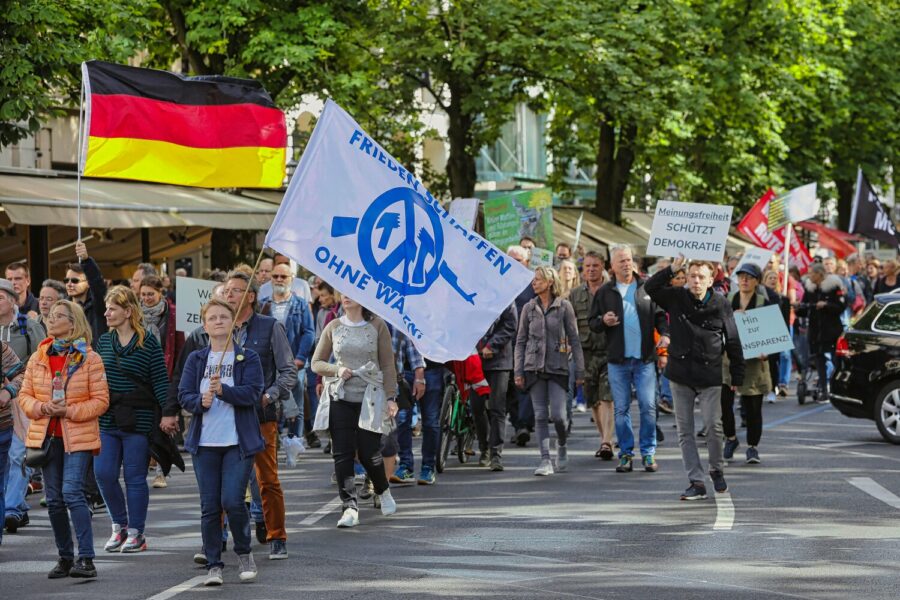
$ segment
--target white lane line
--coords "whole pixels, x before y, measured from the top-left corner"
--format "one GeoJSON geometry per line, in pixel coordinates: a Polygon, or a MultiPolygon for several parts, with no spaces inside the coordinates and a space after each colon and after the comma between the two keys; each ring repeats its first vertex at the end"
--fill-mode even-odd
{"type": "Polygon", "coordinates": [[[849,483],[864,492],[892,507],[896,509],[900,509],[900,497],[899,497],[880,485],[871,478],[849,478],[849,483]]]}
{"type": "Polygon", "coordinates": [[[201,575],[188,580],[182,583],[172,587],[149,598],[146,600],[167,600],[179,594],[189,590],[200,584],[206,579],[207,575],[201,575]]]}
{"type": "Polygon", "coordinates": [[[722,494],[716,493],[715,498],[717,509],[717,516],[713,528],[716,531],[731,531],[733,527],[735,515],[735,510],[732,499],[731,494],[727,493],[722,494]]]}
{"type": "Polygon", "coordinates": [[[300,525],[305,526],[313,525],[330,513],[342,505],[339,495],[300,522],[300,525]]]}

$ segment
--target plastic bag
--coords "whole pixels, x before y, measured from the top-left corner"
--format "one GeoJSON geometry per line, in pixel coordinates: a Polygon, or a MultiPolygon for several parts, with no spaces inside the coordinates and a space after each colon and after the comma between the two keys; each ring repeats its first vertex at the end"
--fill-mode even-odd
{"type": "Polygon", "coordinates": [[[286,456],[286,463],[288,467],[293,467],[297,466],[300,455],[306,451],[306,448],[301,438],[290,434],[282,436],[281,440],[286,456]]]}

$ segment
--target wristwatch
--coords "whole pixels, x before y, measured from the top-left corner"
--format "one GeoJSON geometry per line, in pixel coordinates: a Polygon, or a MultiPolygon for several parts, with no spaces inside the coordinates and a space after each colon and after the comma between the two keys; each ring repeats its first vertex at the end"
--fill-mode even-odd
{"type": "Polygon", "coordinates": [[[417,384],[421,384],[425,385],[426,384],[426,380],[422,379],[415,379],[415,383],[417,384]]]}

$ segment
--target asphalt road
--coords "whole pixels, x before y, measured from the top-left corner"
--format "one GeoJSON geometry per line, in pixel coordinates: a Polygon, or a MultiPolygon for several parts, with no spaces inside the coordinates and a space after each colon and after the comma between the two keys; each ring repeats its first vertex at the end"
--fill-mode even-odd
{"type": "Polygon", "coordinates": [[[506,472],[496,473],[454,461],[433,487],[394,487],[399,513],[385,519],[366,502],[358,529],[337,531],[336,489],[329,484],[331,458],[313,449],[303,456],[300,467],[281,470],[288,506],[290,559],[276,562],[266,560],[266,549],[255,545],[260,574],[256,584],[238,584],[233,552],[226,555],[225,585],[220,589],[197,586],[205,572],[191,562],[200,545],[198,496],[192,472],[172,476],[168,490],[152,490],[147,532],[150,551],[137,555],[106,554],[101,550],[110,530],[105,514],[93,517],[99,576],[96,581],[46,579],[56,557],[47,514],[32,497],[31,525],[5,537],[0,550],[1,598],[255,599],[260,598],[444,598],[753,599],[757,598],[896,599],[900,566],[900,448],[882,442],[873,423],[846,419],[828,406],[799,405],[791,398],[763,407],[767,425],[760,448],[763,464],[754,466],[735,461],[726,472],[731,492],[702,502],[679,502],[679,494],[686,486],[672,416],[660,419],[666,438],[658,451],[659,473],[615,474],[613,465],[594,458],[597,443],[587,414],[577,414],[568,472],[543,479],[531,475],[537,463],[535,447],[505,449],[506,472]]]}

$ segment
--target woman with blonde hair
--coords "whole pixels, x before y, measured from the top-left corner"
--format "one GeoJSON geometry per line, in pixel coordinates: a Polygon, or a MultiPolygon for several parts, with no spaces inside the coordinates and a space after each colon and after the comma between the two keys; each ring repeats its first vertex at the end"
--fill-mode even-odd
{"type": "Polygon", "coordinates": [[[538,267],[535,271],[532,287],[536,297],[523,306],[516,339],[514,358],[514,382],[517,387],[530,393],[534,410],[541,462],[534,474],[539,477],[554,474],[554,467],[550,459],[550,445],[548,417],[553,421],[557,434],[557,454],[556,471],[565,471],[568,465],[566,444],[567,438],[566,406],[569,371],[568,365],[570,351],[575,363],[575,378],[578,385],[584,381],[584,361],[574,309],[568,300],[561,297],[561,284],[557,273],[552,267],[538,267]]]}
{"type": "Polygon", "coordinates": [[[105,316],[109,331],[100,336],[97,348],[105,367],[110,394],[109,410],[99,418],[102,451],[94,460],[94,470],[98,485],[112,523],[112,534],[104,548],[108,552],[136,553],[147,549],[144,530],[149,501],[149,491],[146,478],[149,455],[149,433],[160,424],[156,407],[165,405],[168,384],[168,377],[162,349],[157,337],[147,332],[143,325],[143,313],[135,293],[127,286],[115,286],[109,290],[105,298],[106,307],[105,316]],[[119,481],[120,470],[126,483],[124,494],[119,481]]]}
{"type": "Polygon", "coordinates": [[[29,360],[18,399],[22,409],[31,420],[27,434],[26,447],[33,450],[30,465],[42,467],[48,512],[59,556],[58,562],[47,576],[52,579],[69,577],[93,578],[97,575],[93,562],[94,554],[91,514],[84,492],[84,482],[92,456],[98,453],[101,445],[98,418],[108,409],[109,399],[105,371],[101,357],[91,349],[92,333],[82,308],[74,302],[61,299],[52,306],[47,316],[48,336],[29,360]],[[71,528],[73,524],[75,529],[78,546],[78,561],[75,560],[71,528]]]}
{"type": "Polygon", "coordinates": [[[560,280],[560,296],[565,299],[568,299],[570,292],[581,284],[580,277],[575,262],[570,259],[564,259],[560,262],[558,272],[560,280]]]}

